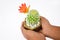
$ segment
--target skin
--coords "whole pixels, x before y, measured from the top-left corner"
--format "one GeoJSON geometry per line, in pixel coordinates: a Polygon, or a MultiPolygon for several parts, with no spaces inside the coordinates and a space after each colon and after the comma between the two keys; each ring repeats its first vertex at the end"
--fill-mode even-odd
{"type": "Polygon", "coordinates": [[[41,17],[42,29],[41,31],[43,35],[44,34],[46,36],[56,40],[60,40],[60,27],[59,26],[55,26],[51,25],[47,19],[43,17],[41,17]]]}
{"type": "Polygon", "coordinates": [[[51,25],[47,19],[41,16],[40,19],[41,17],[42,28],[43,29],[38,32],[33,31],[29,30],[27,30],[23,27],[24,23],[23,21],[22,25],[21,29],[24,36],[27,40],[45,40],[45,37],[49,37],[54,39],[55,40],[60,40],[60,27],[51,25]]]}
{"type": "Polygon", "coordinates": [[[23,27],[24,21],[21,28],[22,32],[22,33],[27,40],[45,40],[45,37],[42,33],[33,31],[31,30],[27,30],[23,27]]]}

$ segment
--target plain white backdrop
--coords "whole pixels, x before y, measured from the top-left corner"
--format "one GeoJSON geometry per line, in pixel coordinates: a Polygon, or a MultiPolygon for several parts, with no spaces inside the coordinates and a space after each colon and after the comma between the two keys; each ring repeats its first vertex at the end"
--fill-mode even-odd
{"type": "MultiPolygon", "coordinates": [[[[22,34],[20,27],[21,27],[21,24],[24,19],[26,15],[19,13],[18,8],[19,10],[19,6],[22,4],[20,3],[26,3],[28,7],[29,4],[31,6],[30,9],[34,9],[38,10],[41,16],[43,16],[48,19],[51,24],[54,25],[60,26],[60,0],[0,0],[0,40],[25,40],[25,39],[22,34]]],[[[53,39],[47,38],[45,39],[50,40],[51,40],[53,39]]]]}

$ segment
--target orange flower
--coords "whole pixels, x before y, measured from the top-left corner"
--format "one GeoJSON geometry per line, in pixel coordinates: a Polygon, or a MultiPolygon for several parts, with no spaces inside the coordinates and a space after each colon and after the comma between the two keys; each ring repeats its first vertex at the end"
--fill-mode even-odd
{"type": "Polygon", "coordinates": [[[26,7],[26,6],[25,2],[24,4],[20,4],[22,5],[18,7],[21,9],[18,10],[22,13],[27,13],[29,10],[30,6],[26,7]]]}

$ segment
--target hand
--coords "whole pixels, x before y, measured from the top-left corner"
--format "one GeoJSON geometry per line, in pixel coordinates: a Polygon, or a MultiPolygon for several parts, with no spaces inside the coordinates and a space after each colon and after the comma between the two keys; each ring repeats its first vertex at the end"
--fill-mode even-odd
{"type": "Polygon", "coordinates": [[[23,26],[24,22],[23,23],[21,29],[24,36],[27,40],[45,40],[45,36],[42,34],[41,33],[30,30],[26,30],[23,26]]]}
{"type": "Polygon", "coordinates": [[[42,27],[42,30],[39,31],[42,32],[46,37],[47,35],[46,36],[47,31],[51,28],[51,25],[47,19],[41,16],[40,15],[42,27]]]}
{"type": "Polygon", "coordinates": [[[60,40],[60,26],[54,26],[50,24],[46,18],[42,17],[41,17],[42,29],[40,32],[41,34],[41,31],[43,35],[44,33],[44,35],[56,40],[60,40]]]}

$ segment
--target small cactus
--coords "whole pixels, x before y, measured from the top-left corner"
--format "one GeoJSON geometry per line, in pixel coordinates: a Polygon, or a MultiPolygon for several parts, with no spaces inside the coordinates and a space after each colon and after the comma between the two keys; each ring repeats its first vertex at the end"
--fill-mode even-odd
{"type": "Polygon", "coordinates": [[[20,7],[19,5],[19,9],[18,9],[20,13],[28,14],[27,15],[27,16],[25,20],[24,25],[25,28],[33,30],[37,28],[41,25],[40,22],[40,17],[38,11],[34,9],[30,10],[29,11],[30,7],[30,4],[27,8],[26,3],[22,3],[20,7]]]}
{"type": "Polygon", "coordinates": [[[27,26],[30,26],[32,28],[36,27],[39,21],[40,21],[40,17],[38,11],[36,10],[30,10],[30,11],[27,16],[26,18],[26,22],[27,26]]]}

